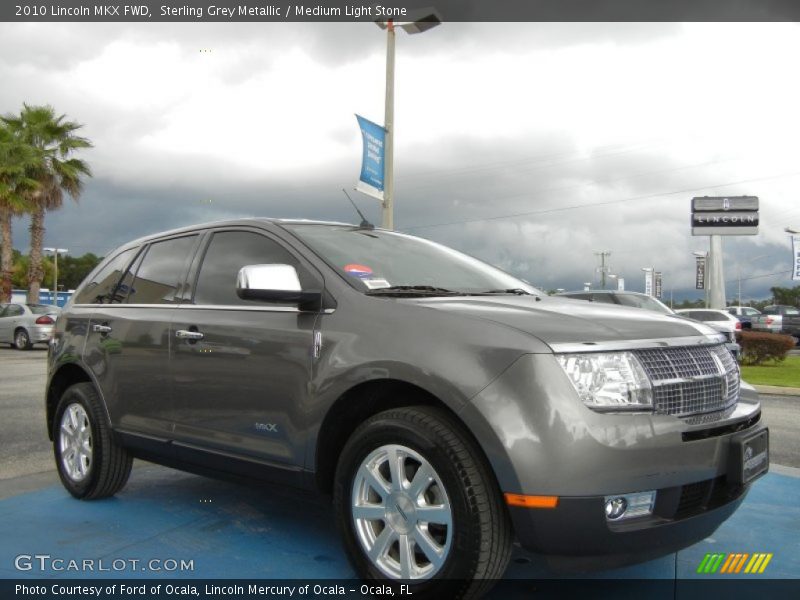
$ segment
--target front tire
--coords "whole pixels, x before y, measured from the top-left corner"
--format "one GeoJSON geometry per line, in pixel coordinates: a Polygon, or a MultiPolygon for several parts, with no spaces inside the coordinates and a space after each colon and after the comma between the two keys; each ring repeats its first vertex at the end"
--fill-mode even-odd
{"type": "Polygon", "coordinates": [[[510,557],[513,536],[509,518],[493,475],[476,445],[458,422],[443,410],[420,406],[394,409],[377,414],[358,427],[344,447],[337,468],[334,492],[336,518],[350,559],[361,577],[396,586],[401,582],[410,584],[412,593],[420,597],[464,598],[477,596],[486,591],[504,572],[510,557]]]}
{"type": "Polygon", "coordinates": [[[53,424],[53,444],[56,463],[61,482],[70,494],[79,499],[97,499],[112,496],[126,485],[132,466],[132,457],[127,450],[115,442],[98,393],[91,383],[78,383],[68,388],[63,394],[57,407],[53,424]]]}
{"type": "Polygon", "coordinates": [[[20,328],[15,331],[14,340],[14,345],[16,349],[24,351],[29,350],[33,347],[33,344],[31,343],[30,336],[25,328],[20,328]]]}

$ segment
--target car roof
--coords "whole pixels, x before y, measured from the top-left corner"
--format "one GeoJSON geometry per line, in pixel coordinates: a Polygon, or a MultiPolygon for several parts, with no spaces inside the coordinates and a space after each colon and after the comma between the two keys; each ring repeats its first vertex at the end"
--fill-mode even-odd
{"type": "Polygon", "coordinates": [[[121,249],[140,245],[159,238],[188,233],[210,228],[231,226],[264,225],[305,224],[334,226],[359,227],[352,223],[330,221],[312,220],[297,218],[292,219],[264,217],[247,217],[242,218],[214,221],[196,224],[179,228],[157,232],[127,242],[117,247],[121,249]]]}

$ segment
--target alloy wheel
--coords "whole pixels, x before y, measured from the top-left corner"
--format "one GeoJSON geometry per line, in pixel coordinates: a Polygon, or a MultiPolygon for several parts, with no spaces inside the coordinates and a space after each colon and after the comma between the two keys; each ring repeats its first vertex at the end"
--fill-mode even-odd
{"type": "Polygon", "coordinates": [[[65,472],[71,480],[78,482],[83,481],[88,475],[92,465],[93,455],[91,425],[88,416],[82,404],[74,403],[67,406],[63,413],[61,420],[59,445],[62,464],[65,472]]]}
{"type": "Polygon", "coordinates": [[[358,539],[370,561],[385,575],[393,579],[427,579],[434,576],[444,565],[449,554],[453,535],[453,514],[451,504],[441,479],[431,464],[419,453],[403,445],[389,444],[375,449],[362,461],[355,475],[352,493],[351,511],[358,539]]]}

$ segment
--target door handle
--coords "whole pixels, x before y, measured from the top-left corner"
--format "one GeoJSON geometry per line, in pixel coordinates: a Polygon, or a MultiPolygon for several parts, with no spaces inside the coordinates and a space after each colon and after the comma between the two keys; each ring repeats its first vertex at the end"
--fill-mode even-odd
{"type": "Polygon", "coordinates": [[[200,340],[204,338],[204,334],[198,331],[182,330],[177,330],[175,333],[176,338],[180,339],[193,340],[200,340]]]}
{"type": "Polygon", "coordinates": [[[112,332],[112,328],[111,327],[106,325],[94,324],[91,329],[95,332],[103,334],[107,334],[112,332]]]}

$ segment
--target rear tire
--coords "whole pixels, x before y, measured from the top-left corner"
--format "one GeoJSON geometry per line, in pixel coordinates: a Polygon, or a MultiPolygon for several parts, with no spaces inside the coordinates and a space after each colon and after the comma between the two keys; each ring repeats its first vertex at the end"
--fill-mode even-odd
{"type": "Polygon", "coordinates": [[[392,586],[398,594],[400,582],[407,583],[416,598],[470,598],[484,594],[503,574],[510,558],[513,536],[510,520],[494,477],[479,449],[458,421],[442,410],[425,406],[393,409],[374,415],[355,430],[342,451],[335,476],[334,503],[337,522],[349,557],[360,576],[392,586]]]}
{"type": "Polygon", "coordinates": [[[71,386],[63,393],[57,407],[53,424],[53,447],[58,472],[63,485],[76,498],[89,500],[112,496],[126,485],[132,466],[132,458],[129,452],[115,441],[98,393],[91,383],[79,383],[71,386]]]}
{"type": "Polygon", "coordinates": [[[23,328],[19,328],[15,331],[14,338],[14,346],[19,350],[23,351],[30,350],[33,346],[30,339],[30,336],[27,331],[23,328]]]}

